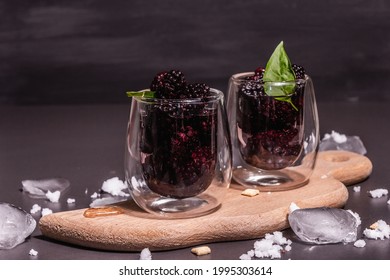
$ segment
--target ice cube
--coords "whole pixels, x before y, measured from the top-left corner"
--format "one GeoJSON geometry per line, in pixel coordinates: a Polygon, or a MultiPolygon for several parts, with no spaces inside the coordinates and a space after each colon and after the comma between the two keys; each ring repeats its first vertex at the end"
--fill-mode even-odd
{"type": "Polygon", "coordinates": [[[8,203],[0,203],[0,249],[11,249],[20,244],[33,232],[36,226],[36,222],[34,218],[28,213],[20,208],[8,203]]]}
{"type": "Polygon", "coordinates": [[[347,136],[343,134],[340,134],[334,131],[333,130],[331,134],[325,134],[324,138],[321,141],[319,145],[319,151],[334,150],[342,150],[354,152],[363,155],[367,153],[367,151],[363,143],[360,138],[361,137],[355,136],[347,136]]]}
{"type": "Polygon", "coordinates": [[[291,227],[294,232],[301,240],[309,243],[320,244],[337,243],[342,242],[346,243],[355,241],[357,237],[357,233],[358,223],[356,217],[348,211],[342,209],[325,207],[315,208],[297,209],[289,214],[288,219],[291,227]]]}
{"type": "Polygon", "coordinates": [[[69,180],[62,178],[49,178],[51,179],[31,180],[23,180],[22,183],[23,187],[23,191],[28,193],[31,197],[36,198],[46,198],[46,194],[49,190],[51,192],[55,192],[57,191],[62,192],[66,190],[70,185],[70,184],[69,180]]]}

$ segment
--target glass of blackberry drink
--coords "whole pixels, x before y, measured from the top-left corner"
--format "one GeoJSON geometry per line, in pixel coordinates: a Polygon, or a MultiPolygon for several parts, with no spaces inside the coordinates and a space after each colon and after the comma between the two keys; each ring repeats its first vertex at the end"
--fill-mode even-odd
{"type": "Polygon", "coordinates": [[[246,188],[257,188],[261,191],[276,191],[293,189],[305,185],[308,181],[314,168],[318,148],[319,134],[319,125],[313,83],[311,79],[305,72],[304,68],[295,64],[291,64],[281,42],[275,50],[267,64],[265,69],[259,68],[254,72],[235,74],[229,80],[227,107],[232,146],[233,170],[233,179],[246,188]]]}
{"type": "Polygon", "coordinates": [[[153,80],[150,89],[138,92],[129,92],[128,96],[133,96],[128,125],[125,156],[125,168],[126,180],[134,201],[142,208],[151,213],[170,218],[184,218],[198,216],[212,212],[218,208],[230,184],[231,174],[231,153],[227,119],[224,109],[222,92],[199,83],[193,84],[187,83],[183,74],[179,71],[172,70],[158,74],[153,80]]]}

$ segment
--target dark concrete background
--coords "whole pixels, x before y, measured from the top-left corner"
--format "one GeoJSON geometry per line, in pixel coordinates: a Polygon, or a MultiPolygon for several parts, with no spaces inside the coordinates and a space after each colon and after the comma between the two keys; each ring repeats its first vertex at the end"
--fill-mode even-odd
{"type": "Polygon", "coordinates": [[[181,69],[192,82],[207,82],[211,86],[225,91],[229,77],[234,73],[252,70],[266,63],[275,46],[282,40],[293,63],[302,64],[313,78],[318,101],[353,100],[390,100],[390,0],[339,0],[321,1],[299,0],[286,1],[280,0],[234,0],[230,1],[216,0],[130,0],[31,1],[13,0],[0,0],[0,103],[13,104],[30,104],[123,103],[128,101],[125,95],[126,90],[136,90],[148,87],[155,73],[168,69],[181,69]]]}

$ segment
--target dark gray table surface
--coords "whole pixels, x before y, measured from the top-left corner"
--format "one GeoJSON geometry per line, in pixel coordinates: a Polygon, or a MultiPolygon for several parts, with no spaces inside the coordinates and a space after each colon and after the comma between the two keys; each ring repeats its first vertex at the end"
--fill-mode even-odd
{"type": "MultiPolygon", "coordinates": [[[[35,202],[56,212],[88,207],[91,200],[90,195],[101,187],[103,181],[116,176],[124,180],[123,162],[125,135],[129,110],[129,105],[96,105],[54,106],[0,106],[0,202],[9,202],[29,211],[35,202]],[[59,203],[51,203],[45,200],[31,198],[21,191],[21,180],[28,179],[50,178],[51,177],[63,177],[70,180],[71,188],[61,198],[59,203]],[[66,203],[67,196],[77,199],[73,206],[66,203]]],[[[367,155],[373,163],[373,173],[368,179],[360,184],[362,192],[356,193],[349,187],[349,198],[345,208],[359,213],[362,219],[362,225],[358,232],[360,238],[364,228],[381,218],[390,224],[390,206],[386,203],[389,197],[374,199],[369,197],[367,191],[378,188],[389,188],[390,180],[390,165],[388,159],[390,152],[390,131],[388,121],[390,117],[390,102],[367,103],[356,101],[318,104],[321,136],[333,130],[348,135],[357,135],[361,137],[368,151],[367,155]]],[[[43,236],[37,227],[30,238],[12,250],[0,250],[0,259],[69,259],[73,260],[86,259],[139,259],[139,252],[109,252],[80,247],[51,240],[43,236]],[[37,257],[28,256],[31,247],[39,252],[37,257]]],[[[367,244],[365,248],[357,248],[350,244],[323,245],[313,246],[299,242],[291,230],[285,230],[284,235],[293,241],[292,250],[282,255],[282,259],[390,259],[390,240],[366,240],[367,244]]],[[[201,257],[194,256],[188,248],[168,251],[152,252],[153,259],[227,259],[238,260],[240,255],[253,248],[254,239],[245,241],[225,242],[208,244],[212,250],[211,254],[201,257]]],[[[40,216],[33,215],[38,220],[40,216]]]]}

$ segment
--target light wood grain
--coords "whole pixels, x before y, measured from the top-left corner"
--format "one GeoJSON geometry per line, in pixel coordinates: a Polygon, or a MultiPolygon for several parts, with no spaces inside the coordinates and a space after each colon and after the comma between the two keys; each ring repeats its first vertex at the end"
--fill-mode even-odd
{"type": "Polygon", "coordinates": [[[56,213],[42,217],[38,225],[45,236],[62,241],[87,247],[106,250],[129,251],[138,251],[147,247],[151,250],[166,250],[191,246],[211,242],[252,239],[262,237],[266,233],[284,229],[288,227],[287,215],[290,203],[294,202],[301,207],[319,207],[323,206],[336,207],[344,206],[348,198],[348,192],[344,184],[352,184],[360,182],[369,176],[372,170],[372,163],[367,157],[344,151],[331,151],[319,153],[315,171],[308,184],[300,188],[292,190],[279,192],[262,192],[253,198],[241,195],[241,189],[235,188],[235,183],[233,182],[221,207],[216,211],[206,216],[188,219],[163,220],[156,217],[139,209],[132,200],[116,204],[124,210],[124,214],[119,215],[93,218],[86,218],[82,215],[85,209],[56,213]]]}

